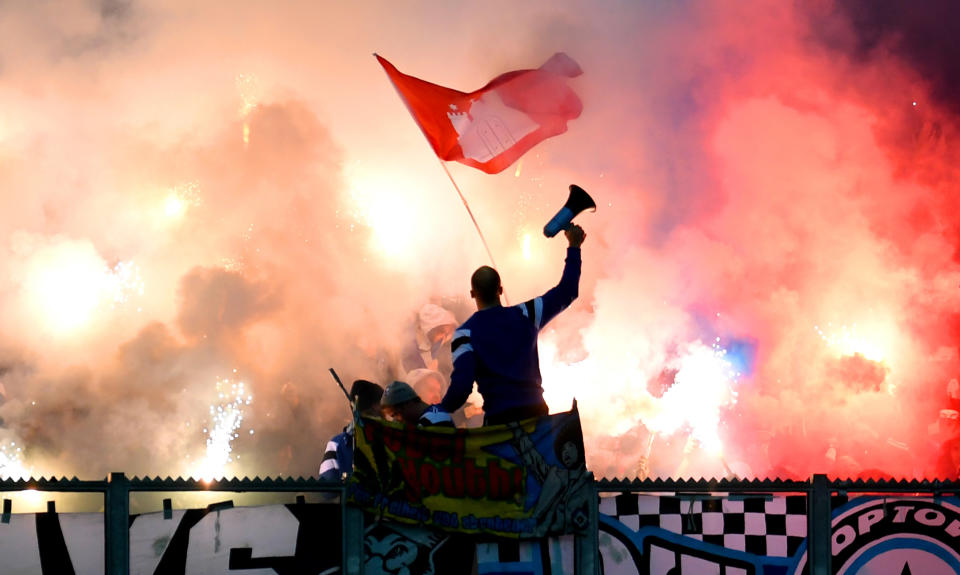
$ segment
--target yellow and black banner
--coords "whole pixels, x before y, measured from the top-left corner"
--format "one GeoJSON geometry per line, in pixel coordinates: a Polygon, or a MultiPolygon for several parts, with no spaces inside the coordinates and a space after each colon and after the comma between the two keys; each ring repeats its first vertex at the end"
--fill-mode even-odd
{"type": "Polygon", "coordinates": [[[459,532],[517,538],[531,538],[579,532],[589,528],[589,501],[592,494],[592,480],[585,467],[583,440],[578,411],[571,411],[504,425],[497,425],[471,429],[419,428],[364,417],[355,435],[354,471],[349,481],[347,493],[350,502],[386,519],[459,532]]]}

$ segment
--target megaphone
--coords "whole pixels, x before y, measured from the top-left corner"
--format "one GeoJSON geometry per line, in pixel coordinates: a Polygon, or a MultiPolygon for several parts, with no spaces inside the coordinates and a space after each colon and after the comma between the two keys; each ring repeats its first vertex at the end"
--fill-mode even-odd
{"type": "Polygon", "coordinates": [[[575,216],[587,209],[596,210],[596,204],[589,194],[579,186],[573,184],[569,186],[569,195],[565,204],[545,226],[543,230],[544,235],[549,238],[568,228],[575,216]]]}

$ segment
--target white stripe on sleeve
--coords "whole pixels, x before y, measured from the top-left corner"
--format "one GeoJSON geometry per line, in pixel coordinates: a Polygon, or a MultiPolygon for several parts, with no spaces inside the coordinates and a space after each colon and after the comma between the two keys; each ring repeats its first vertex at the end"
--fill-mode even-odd
{"type": "Polygon", "coordinates": [[[338,470],[339,468],[336,458],[332,458],[323,461],[319,469],[319,474],[323,474],[328,471],[333,470],[338,470]]]}
{"type": "Polygon", "coordinates": [[[472,344],[466,343],[460,346],[453,352],[452,357],[452,361],[456,362],[458,358],[468,351],[473,352],[472,344]]]}

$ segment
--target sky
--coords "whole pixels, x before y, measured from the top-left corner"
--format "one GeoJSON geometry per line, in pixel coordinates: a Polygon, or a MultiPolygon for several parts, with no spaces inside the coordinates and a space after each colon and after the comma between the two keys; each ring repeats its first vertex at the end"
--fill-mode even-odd
{"type": "Polygon", "coordinates": [[[372,375],[377,352],[394,353],[410,340],[415,313],[426,302],[450,302],[469,310],[469,274],[490,261],[449,179],[374,58],[376,52],[407,74],[462,91],[475,90],[502,72],[538,67],[558,51],[573,57],[585,72],[568,83],[584,103],[581,116],[498,175],[452,163],[447,166],[478,219],[513,303],[541,294],[559,279],[566,242],[539,233],[576,182],[597,199],[598,209],[577,219],[587,231],[580,296],[539,338],[545,392],[552,411],[564,411],[575,396],[583,419],[588,465],[599,477],[635,476],[644,460],[652,475],[806,476],[815,472],[931,477],[945,432],[935,425],[957,371],[960,231],[957,220],[958,8],[943,0],[912,8],[867,0],[615,2],[216,2],[68,0],[32,3],[0,0],[0,383],[3,387],[0,473],[101,477],[114,470],[133,475],[314,475],[326,441],[350,419],[346,400],[327,370],[334,368],[346,382],[372,375]]]}

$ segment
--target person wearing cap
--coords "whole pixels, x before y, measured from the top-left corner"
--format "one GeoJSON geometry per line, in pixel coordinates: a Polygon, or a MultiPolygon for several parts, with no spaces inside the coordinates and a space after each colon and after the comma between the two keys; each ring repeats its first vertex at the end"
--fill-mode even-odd
{"type": "Polygon", "coordinates": [[[484,425],[498,424],[546,415],[550,412],[544,400],[537,344],[538,334],[543,327],[577,298],[581,268],[581,246],[587,235],[579,225],[571,225],[565,232],[569,245],[560,283],[541,296],[515,306],[503,307],[500,300],[503,290],[498,272],[489,266],[480,267],[472,274],[470,295],[475,301],[478,310],[455,331],[451,344],[453,367],[450,386],[438,407],[447,413],[455,411],[466,402],[475,381],[484,404],[484,425]]]}
{"type": "MultiPolygon", "coordinates": [[[[319,470],[320,479],[338,481],[347,477],[352,473],[353,463],[353,445],[354,425],[352,421],[339,434],[333,437],[328,443],[319,470]]],[[[350,391],[350,399],[356,403],[358,413],[363,416],[377,417],[381,416],[380,400],[384,392],[383,388],[378,384],[365,380],[355,380],[350,391]]]]}
{"type": "Polygon", "coordinates": [[[426,404],[410,385],[401,381],[395,381],[387,386],[380,401],[381,408],[387,419],[421,427],[437,426],[454,427],[450,414],[440,410],[435,406],[426,404]]]}

